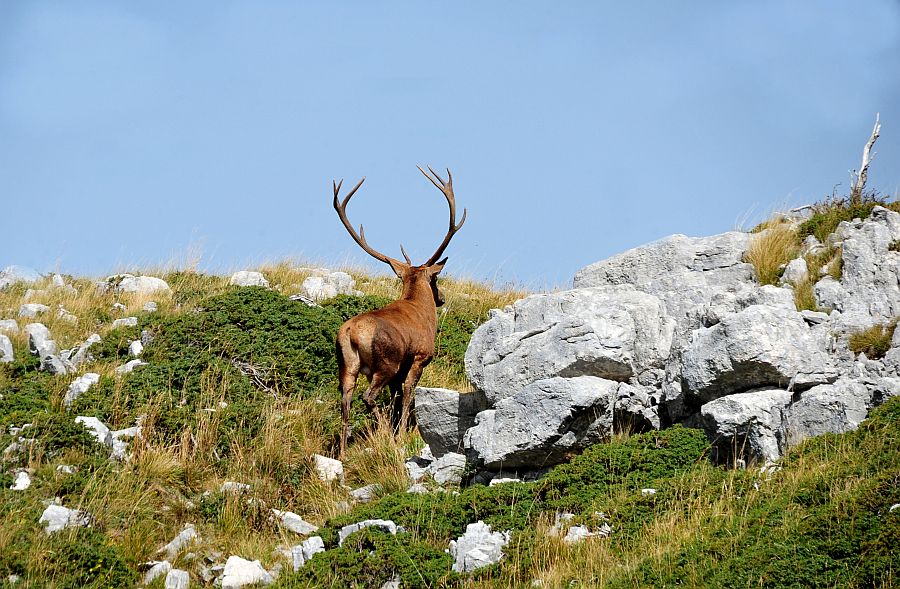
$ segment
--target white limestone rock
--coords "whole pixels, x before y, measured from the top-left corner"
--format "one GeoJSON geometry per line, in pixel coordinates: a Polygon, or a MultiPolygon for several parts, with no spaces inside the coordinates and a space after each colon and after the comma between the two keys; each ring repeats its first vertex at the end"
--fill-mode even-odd
{"type": "Polygon", "coordinates": [[[74,421],[83,425],[100,444],[112,447],[113,443],[113,437],[111,432],[107,426],[101,422],[98,418],[90,416],[77,416],[74,421]]]}
{"type": "Polygon", "coordinates": [[[63,400],[65,407],[70,407],[80,395],[88,391],[91,387],[99,382],[100,375],[96,373],[86,373],[75,379],[69,386],[63,400]]]}
{"type": "Polygon", "coordinates": [[[82,511],[67,508],[61,505],[51,504],[46,507],[39,520],[39,524],[43,524],[45,533],[49,535],[67,528],[76,527],[86,527],[90,525],[91,521],[91,517],[89,513],[82,511]]]}
{"type": "Polygon", "coordinates": [[[199,537],[193,524],[186,524],[182,530],[174,539],[158,550],[158,553],[164,553],[169,559],[173,559],[185,548],[191,544],[199,541],[199,537]]]}
{"type": "Polygon", "coordinates": [[[492,405],[502,399],[516,394],[525,386],[536,381],[556,377],[594,376],[619,381],[625,381],[663,368],[670,351],[675,325],[660,300],[626,285],[586,288],[549,294],[533,295],[518,301],[502,311],[493,311],[491,318],[477,329],[472,337],[465,356],[466,371],[470,379],[492,405]]]}
{"type": "Polygon", "coordinates": [[[129,355],[135,357],[139,357],[143,353],[144,347],[140,340],[133,340],[129,345],[128,352],[129,350],[129,355]]]}
{"type": "Polygon", "coordinates": [[[164,587],[164,589],[188,589],[190,581],[190,577],[188,571],[179,569],[172,569],[167,572],[164,587]]]}
{"type": "Polygon", "coordinates": [[[142,360],[138,359],[134,359],[129,361],[125,364],[116,368],[115,373],[120,375],[127,374],[131,372],[136,368],[143,366],[148,365],[148,363],[142,360]]]}
{"type": "Polygon", "coordinates": [[[803,257],[799,257],[790,261],[787,265],[780,279],[780,282],[795,285],[799,284],[806,280],[808,276],[808,269],[806,261],[803,257]]]}
{"type": "Polygon", "coordinates": [[[317,454],[313,454],[314,467],[320,479],[325,482],[336,481],[342,481],[344,476],[343,465],[341,461],[317,454]]]}
{"type": "Polygon", "coordinates": [[[339,271],[333,272],[323,269],[314,271],[314,274],[305,279],[302,284],[300,290],[300,294],[315,302],[319,302],[338,295],[338,294],[355,295],[359,294],[355,289],[355,281],[348,273],[339,271]]]}
{"type": "Polygon", "coordinates": [[[311,559],[314,554],[326,551],[325,550],[324,542],[320,536],[311,536],[302,543],[291,548],[291,555],[294,572],[298,570],[307,562],[311,559]]]}
{"type": "Polygon", "coordinates": [[[248,286],[260,286],[268,288],[269,286],[269,282],[262,273],[255,271],[237,271],[230,277],[229,284],[232,285],[245,287],[248,286]]]}
{"type": "Polygon", "coordinates": [[[344,526],[339,530],[339,546],[342,546],[346,538],[352,534],[362,529],[369,527],[376,527],[382,531],[390,534],[395,535],[399,532],[405,531],[401,526],[397,526],[393,521],[380,519],[369,519],[357,523],[344,526]]]}
{"type": "Polygon", "coordinates": [[[273,578],[262,566],[259,560],[250,561],[237,556],[232,555],[227,559],[223,573],[220,579],[221,589],[238,589],[255,584],[268,585],[274,582],[273,578]]]}
{"type": "Polygon", "coordinates": [[[491,409],[478,414],[475,425],[466,432],[464,442],[467,453],[487,469],[542,467],[559,463],[569,454],[606,439],[612,434],[613,410],[620,383],[591,376],[580,376],[573,378],[554,378],[541,380],[526,386],[513,396],[502,399],[491,409]]]}
{"type": "Polygon", "coordinates": [[[435,482],[440,485],[460,485],[466,465],[466,457],[462,454],[450,452],[443,455],[435,460],[427,467],[426,472],[431,475],[435,482]]]}
{"type": "Polygon", "coordinates": [[[9,337],[1,333],[0,334],[0,363],[8,363],[14,361],[14,351],[12,343],[9,337]]]}
{"type": "Polygon", "coordinates": [[[721,396],[767,386],[791,387],[800,389],[835,381],[838,375],[832,360],[820,347],[802,316],[797,312],[760,305],[753,305],[737,313],[731,314],[712,327],[695,330],[681,357],[680,373],[682,385],[688,397],[707,402],[721,396]]]}
{"type": "Polygon", "coordinates": [[[867,219],[841,223],[832,236],[841,243],[842,257],[842,269],[840,282],[827,278],[817,283],[814,290],[819,307],[841,310],[835,329],[842,333],[856,331],[889,321],[900,315],[900,252],[891,250],[890,245],[900,239],[900,213],[876,205],[867,219]]]}
{"type": "Polygon", "coordinates": [[[38,303],[26,303],[21,305],[18,314],[19,318],[33,318],[50,310],[50,307],[46,305],[38,303]]]}
{"type": "Polygon", "coordinates": [[[143,579],[143,584],[148,585],[156,579],[168,574],[172,570],[172,566],[170,562],[166,560],[161,561],[155,561],[148,563],[150,567],[146,572],[143,579]]]}
{"type": "Polygon", "coordinates": [[[361,503],[367,503],[373,500],[383,488],[380,484],[374,483],[354,489],[350,492],[351,499],[356,502],[361,503]]]}
{"type": "Polygon", "coordinates": [[[138,325],[138,318],[134,316],[120,318],[114,320],[111,325],[112,329],[115,329],[123,327],[134,327],[138,325]]]}
{"type": "Polygon", "coordinates": [[[277,509],[272,509],[273,514],[283,528],[295,533],[302,535],[309,535],[320,529],[316,526],[303,520],[298,514],[288,511],[281,511],[277,509]]]}
{"type": "Polygon", "coordinates": [[[461,393],[447,389],[418,387],[415,391],[414,399],[416,420],[419,432],[423,440],[428,444],[435,456],[439,457],[450,452],[461,453],[463,446],[462,442],[465,432],[475,424],[475,415],[488,408],[485,398],[476,393],[461,393]]]}
{"type": "Polygon", "coordinates": [[[702,425],[708,436],[714,443],[717,453],[716,460],[720,462],[732,461],[737,458],[768,462],[777,460],[786,449],[783,433],[784,411],[791,402],[792,393],[778,389],[767,389],[721,397],[706,404],[701,407],[702,425]]]}
{"type": "Polygon", "coordinates": [[[136,276],[126,273],[109,276],[98,284],[98,288],[104,292],[111,290],[122,293],[135,293],[143,295],[151,294],[159,292],[170,292],[171,290],[168,284],[163,280],[159,278],[150,276],[136,276]]]}
{"type": "Polygon", "coordinates": [[[573,282],[574,288],[582,288],[611,285],[632,285],[640,291],[653,295],[662,300],[669,315],[677,321],[680,331],[687,331],[700,326],[700,312],[717,292],[736,291],[753,282],[753,267],[742,260],[751,238],[750,234],[742,232],[730,232],[714,236],[694,238],[681,235],[673,235],[652,243],[638,247],[590,265],[577,272],[573,282]]]}
{"type": "Polygon", "coordinates": [[[458,573],[469,572],[499,562],[503,555],[502,549],[508,544],[510,537],[510,532],[493,532],[490,526],[481,521],[467,525],[466,532],[459,539],[450,541],[449,550],[451,555],[454,559],[453,570],[458,573]]]}
{"type": "Polygon", "coordinates": [[[3,332],[13,334],[17,334],[19,331],[18,322],[14,319],[5,319],[0,321],[0,332],[3,332]]]}
{"type": "Polygon", "coordinates": [[[31,478],[29,474],[26,470],[20,470],[16,472],[13,485],[10,488],[10,490],[19,491],[25,490],[29,488],[32,482],[31,478]]]}

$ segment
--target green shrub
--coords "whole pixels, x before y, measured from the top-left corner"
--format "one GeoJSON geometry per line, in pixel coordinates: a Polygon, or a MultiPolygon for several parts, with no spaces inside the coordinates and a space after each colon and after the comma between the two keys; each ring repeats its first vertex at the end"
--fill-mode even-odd
{"type": "Polygon", "coordinates": [[[42,582],[52,579],[59,589],[106,588],[130,588],[136,586],[139,578],[137,572],[129,568],[118,547],[110,544],[106,536],[92,529],[83,529],[71,534],[58,534],[53,536],[51,542],[53,556],[49,561],[50,569],[47,580],[42,578],[42,582]]]}
{"type": "Polygon", "coordinates": [[[801,241],[810,235],[815,236],[819,241],[824,243],[829,235],[834,232],[841,221],[851,221],[856,218],[864,219],[870,216],[875,206],[882,206],[900,213],[900,202],[893,202],[889,203],[875,196],[864,196],[859,202],[854,202],[848,198],[833,197],[821,203],[814,206],[812,215],[798,227],[798,237],[801,241]]]}
{"type": "Polygon", "coordinates": [[[317,554],[296,573],[284,573],[274,586],[283,589],[305,587],[323,587],[362,588],[379,587],[397,576],[400,580],[400,587],[416,588],[444,586],[458,577],[451,570],[453,559],[445,552],[421,541],[416,541],[410,533],[404,532],[392,535],[374,528],[365,528],[346,539],[342,547],[317,554]]]}
{"type": "Polygon", "coordinates": [[[622,487],[636,492],[642,488],[659,487],[664,480],[675,476],[690,469],[705,459],[710,444],[701,430],[687,428],[677,425],[667,429],[633,436],[623,441],[594,445],[568,463],[557,467],[541,481],[542,493],[551,508],[580,511],[592,511],[596,503],[607,496],[613,486],[622,487]]]}

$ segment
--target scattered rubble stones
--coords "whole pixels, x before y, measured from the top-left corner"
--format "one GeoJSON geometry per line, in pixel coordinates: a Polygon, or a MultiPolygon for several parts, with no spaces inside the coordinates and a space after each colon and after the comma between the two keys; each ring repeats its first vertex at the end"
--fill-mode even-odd
{"type": "Polygon", "coordinates": [[[298,570],[307,562],[311,559],[314,554],[325,551],[324,542],[320,536],[311,536],[302,543],[291,548],[291,555],[294,572],[298,570]]]}

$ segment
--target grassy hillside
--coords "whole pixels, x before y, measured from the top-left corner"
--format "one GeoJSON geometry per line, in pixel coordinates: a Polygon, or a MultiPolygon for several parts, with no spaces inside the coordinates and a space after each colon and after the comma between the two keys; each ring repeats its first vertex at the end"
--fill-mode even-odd
{"type": "MultiPolygon", "coordinates": [[[[350,315],[382,305],[397,294],[396,280],[355,274],[364,297],[336,297],[315,308],[288,299],[307,274],[287,263],[262,268],[274,289],[228,287],[227,279],[190,272],[160,274],[172,287],[171,295],[152,297],[159,310],[142,312],[147,297],[99,293],[91,280],[70,280],[78,292],[38,284],[29,302],[47,303],[52,309],[41,317],[62,349],[74,346],[96,331],[103,337],[88,368],[102,378],[67,411],[61,401],[73,376],[54,377],[39,371],[23,332],[12,336],[17,361],[0,366],[0,450],[24,437],[21,451],[4,453],[0,483],[0,581],[16,574],[27,587],[132,587],[141,579],[141,563],[158,558],[157,550],[192,522],[202,539],[172,563],[191,572],[193,585],[202,585],[202,569],[235,554],[271,567],[284,562],[278,587],[377,587],[399,574],[402,587],[529,587],[538,579],[544,587],[591,586],[891,586],[900,568],[900,510],[887,511],[900,500],[900,401],[886,405],[856,433],[821,438],[797,448],[774,473],[727,470],[708,463],[706,439],[698,431],[681,428],[633,436],[622,435],[557,468],[539,482],[467,487],[455,492],[408,494],[404,460],[422,445],[416,433],[397,437],[371,420],[357,399],[353,411],[354,438],[345,461],[347,485],[381,484],[380,497],[370,504],[351,506],[346,487],[321,482],[312,470],[311,454],[333,454],[340,425],[332,339],[340,323],[350,315]],[[503,562],[469,576],[451,572],[447,544],[478,519],[513,533],[503,562]],[[271,508],[293,511],[319,526],[328,549],[295,574],[278,550],[303,539],[278,527],[269,517],[271,508]],[[144,435],[131,446],[132,459],[117,463],[74,420],[75,415],[97,416],[113,430],[141,423],[144,435]],[[92,513],[92,527],[46,535],[38,522],[47,499],[92,513]],[[573,522],[595,527],[608,521],[612,535],[567,547],[551,527],[560,510],[575,514],[573,522]],[[392,519],[407,531],[394,536],[371,530],[359,532],[337,549],[337,528],[364,518],[392,519]],[[114,373],[128,358],[128,345],[144,333],[148,342],[142,356],[149,364],[125,376],[114,373]],[[34,482],[26,491],[9,491],[15,469],[29,468],[34,482]],[[113,318],[136,315],[138,326],[110,329],[113,318]],[[221,490],[225,480],[248,484],[250,490],[238,493],[221,490]],[[60,305],[78,320],[58,316],[60,305]],[[646,496],[639,491],[650,486],[658,493],[646,496]]],[[[492,307],[503,307],[523,294],[447,278],[441,284],[448,302],[440,316],[437,356],[419,384],[468,390],[461,359],[470,335],[492,307]]],[[[28,288],[20,284],[0,292],[0,318],[15,317],[28,288]]]]}

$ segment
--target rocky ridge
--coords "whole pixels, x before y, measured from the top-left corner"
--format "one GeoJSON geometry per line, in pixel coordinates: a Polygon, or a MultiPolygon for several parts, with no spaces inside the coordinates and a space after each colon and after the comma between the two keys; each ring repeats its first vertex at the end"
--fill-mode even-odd
{"type": "MultiPolygon", "coordinates": [[[[477,390],[469,395],[441,389],[418,389],[415,399],[420,432],[438,459],[445,454],[463,455],[489,478],[503,470],[533,472],[564,461],[566,456],[607,438],[619,427],[642,431],[679,423],[704,428],[721,461],[775,461],[790,447],[811,436],[854,430],[871,408],[900,393],[900,338],[895,334],[890,351],[880,361],[852,353],[847,339],[859,330],[890,322],[900,315],[900,253],[891,245],[900,240],[900,214],[877,205],[868,219],[840,223],[827,245],[843,249],[843,271],[839,281],[827,275],[813,286],[819,311],[796,311],[793,287],[807,276],[802,256],[788,264],[780,286],[759,286],[752,266],[743,260],[754,235],[737,231],[700,239],[674,235],[587,266],[575,275],[572,290],[528,296],[501,310],[492,310],[490,319],[475,331],[466,354],[466,372],[477,390]]],[[[805,247],[824,247],[813,239],[805,247]]]]}

